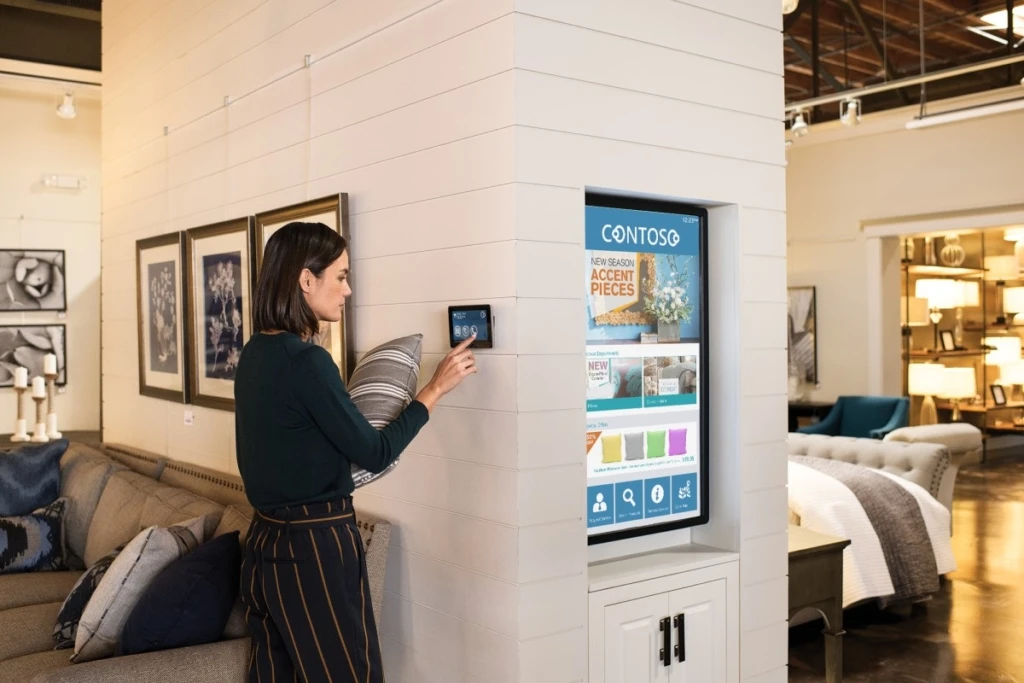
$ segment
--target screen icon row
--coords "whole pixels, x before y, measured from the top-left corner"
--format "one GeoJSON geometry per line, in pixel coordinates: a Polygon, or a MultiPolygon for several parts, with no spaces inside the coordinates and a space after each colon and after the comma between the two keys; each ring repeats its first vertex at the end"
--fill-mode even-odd
{"type": "Polygon", "coordinates": [[[593,527],[623,523],[694,511],[698,509],[696,472],[668,477],[653,477],[648,479],[588,486],[587,507],[587,527],[593,527]]]}

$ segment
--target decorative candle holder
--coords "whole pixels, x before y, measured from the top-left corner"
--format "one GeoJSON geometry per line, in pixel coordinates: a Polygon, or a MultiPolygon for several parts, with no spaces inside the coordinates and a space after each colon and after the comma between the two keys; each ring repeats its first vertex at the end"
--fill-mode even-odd
{"type": "Polygon", "coordinates": [[[30,440],[33,442],[42,443],[47,442],[50,440],[46,432],[46,428],[44,412],[44,403],[46,400],[46,396],[33,396],[36,406],[36,419],[35,430],[30,440]]]}
{"type": "Polygon", "coordinates": [[[23,394],[28,390],[28,386],[24,387],[15,386],[14,388],[17,394],[17,414],[16,425],[14,433],[9,439],[13,442],[24,442],[29,441],[29,435],[27,432],[27,421],[24,414],[23,394]]]}
{"type": "Polygon", "coordinates": [[[57,430],[57,416],[54,405],[55,391],[55,382],[57,377],[57,373],[46,373],[45,376],[47,384],[47,403],[46,432],[48,437],[53,440],[62,438],[62,433],[57,430]]]}

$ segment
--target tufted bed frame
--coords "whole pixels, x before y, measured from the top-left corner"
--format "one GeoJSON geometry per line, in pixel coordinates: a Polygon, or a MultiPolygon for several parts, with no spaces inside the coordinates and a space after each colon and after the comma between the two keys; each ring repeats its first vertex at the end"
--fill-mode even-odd
{"type": "MultiPolygon", "coordinates": [[[[944,445],[928,443],[912,443],[797,433],[790,433],[787,440],[789,455],[807,456],[837,460],[887,472],[915,483],[925,489],[948,509],[952,510],[953,490],[958,467],[954,463],[948,450],[944,445]]],[[[790,523],[799,524],[799,520],[790,512],[790,523]]]]}

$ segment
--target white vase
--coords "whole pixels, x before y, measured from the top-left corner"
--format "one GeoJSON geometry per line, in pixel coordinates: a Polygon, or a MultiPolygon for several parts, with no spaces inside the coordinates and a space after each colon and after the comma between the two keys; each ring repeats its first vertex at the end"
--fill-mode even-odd
{"type": "Polygon", "coordinates": [[[680,342],[680,326],[678,321],[672,322],[658,321],[658,338],[659,342],[680,342]]]}

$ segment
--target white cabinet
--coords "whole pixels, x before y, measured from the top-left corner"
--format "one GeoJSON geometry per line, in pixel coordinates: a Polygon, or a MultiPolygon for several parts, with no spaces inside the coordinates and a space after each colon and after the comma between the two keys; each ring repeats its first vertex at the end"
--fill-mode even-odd
{"type": "Polygon", "coordinates": [[[664,574],[644,580],[643,573],[625,572],[621,581],[610,580],[607,573],[597,581],[591,576],[589,683],[733,683],[738,680],[738,609],[737,562],[729,561],[713,566],[664,574]]]}

